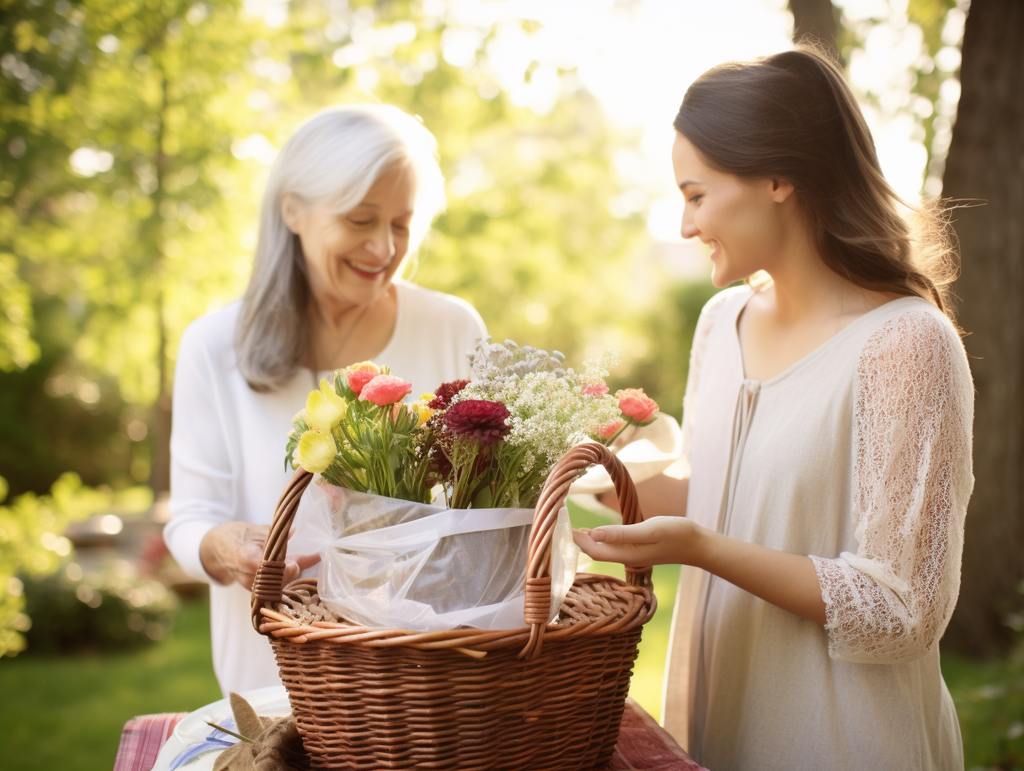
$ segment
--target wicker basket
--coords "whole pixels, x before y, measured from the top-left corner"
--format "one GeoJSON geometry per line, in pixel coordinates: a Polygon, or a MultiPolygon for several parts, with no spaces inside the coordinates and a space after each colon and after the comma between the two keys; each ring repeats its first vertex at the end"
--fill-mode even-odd
{"type": "Polygon", "coordinates": [[[653,615],[657,603],[650,589],[650,571],[627,571],[627,580],[578,573],[555,624],[546,624],[550,602],[550,545],[556,518],[570,485],[590,464],[601,463],[611,473],[626,524],[641,520],[635,489],[622,464],[603,445],[588,443],[573,448],[554,466],[539,500],[530,539],[523,629],[491,631],[464,629],[426,633],[325,622],[304,623],[273,609],[282,599],[282,582],[287,536],[302,493],[312,476],[299,469],[281,496],[253,590],[253,624],[270,639],[313,769],[461,769],[533,771],[604,768],[614,749],[642,627],[653,615]]]}

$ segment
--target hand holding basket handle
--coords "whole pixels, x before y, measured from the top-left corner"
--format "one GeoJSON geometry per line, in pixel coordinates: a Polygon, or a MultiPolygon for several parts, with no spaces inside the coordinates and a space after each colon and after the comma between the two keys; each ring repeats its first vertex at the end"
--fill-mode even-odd
{"type": "MultiPolygon", "coordinates": [[[[551,597],[551,544],[558,513],[567,496],[570,485],[590,466],[599,463],[606,468],[614,483],[625,524],[633,524],[642,520],[635,488],[624,466],[605,446],[590,442],[573,447],[553,466],[540,496],[531,530],[526,577],[524,620],[529,627],[528,637],[522,629],[487,632],[469,629],[452,630],[445,633],[362,629],[362,639],[386,647],[398,638],[403,644],[427,648],[455,648],[464,651],[492,649],[501,638],[510,643],[512,637],[525,643],[518,656],[530,660],[540,654],[547,628],[551,597]]],[[[282,598],[287,538],[302,494],[313,477],[309,472],[298,469],[280,497],[267,540],[264,555],[253,586],[252,621],[257,631],[266,631],[267,615],[282,598]]],[[[576,604],[577,633],[587,628],[594,632],[608,624],[606,632],[643,623],[653,615],[655,603],[649,588],[651,571],[627,568],[627,585],[638,589],[648,600],[629,603],[630,611],[614,620],[581,605],[595,602],[590,595],[571,592],[566,603],[576,604]]],[[[330,637],[318,629],[316,639],[330,637]]]]}
{"type": "MultiPolygon", "coordinates": [[[[614,485],[623,521],[627,525],[635,524],[643,520],[635,487],[624,465],[604,446],[594,441],[575,446],[563,455],[550,472],[537,504],[531,535],[527,571],[524,621],[531,626],[530,640],[520,655],[530,659],[539,654],[549,613],[551,584],[551,542],[558,513],[565,501],[570,486],[591,466],[599,463],[605,467],[614,485]]],[[[649,588],[652,571],[649,567],[645,569],[626,568],[627,584],[649,588]]]]}

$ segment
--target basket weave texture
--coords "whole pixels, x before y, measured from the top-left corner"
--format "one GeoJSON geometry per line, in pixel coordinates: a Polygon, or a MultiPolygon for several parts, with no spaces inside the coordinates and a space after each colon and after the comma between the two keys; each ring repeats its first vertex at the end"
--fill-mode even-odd
{"type": "Polygon", "coordinates": [[[623,466],[602,444],[588,443],[573,448],[552,468],[537,505],[528,554],[524,627],[510,630],[458,629],[440,632],[375,629],[339,622],[304,622],[276,609],[283,598],[300,590],[315,590],[315,580],[302,579],[282,588],[286,540],[301,494],[313,476],[299,469],[281,496],[253,587],[253,626],[270,639],[306,750],[315,769],[455,769],[536,771],[604,768],[614,750],[642,627],[654,614],[656,601],[650,587],[650,571],[627,570],[627,581],[606,576],[578,574],[554,624],[546,624],[550,602],[550,547],[556,518],[572,482],[592,464],[601,463],[610,472],[626,524],[642,520],[634,486],[623,466]]]}

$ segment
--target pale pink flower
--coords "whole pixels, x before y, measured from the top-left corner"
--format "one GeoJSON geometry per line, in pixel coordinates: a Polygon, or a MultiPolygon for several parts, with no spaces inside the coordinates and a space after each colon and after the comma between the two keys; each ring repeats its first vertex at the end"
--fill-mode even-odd
{"type": "Polygon", "coordinates": [[[380,406],[390,405],[400,401],[412,391],[412,385],[397,376],[387,375],[377,375],[362,386],[359,396],[359,401],[370,401],[380,406]]]}
{"type": "Polygon", "coordinates": [[[609,389],[607,385],[603,383],[596,383],[583,386],[582,393],[589,396],[601,396],[608,393],[609,389]]]}
{"type": "Polygon", "coordinates": [[[603,440],[610,440],[621,430],[624,424],[624,421],[620,419],[616,419],[594,430],[594,435],[603,440]]]}
{"type": "Polygon", "coordinates": [[[618,406],[623,415],[639,424],[650,423],[655,417],[659,410],[658,404],[644,393],[642,389],[624,389],[617,392],[615,396],[618,400],[618,406]]]}

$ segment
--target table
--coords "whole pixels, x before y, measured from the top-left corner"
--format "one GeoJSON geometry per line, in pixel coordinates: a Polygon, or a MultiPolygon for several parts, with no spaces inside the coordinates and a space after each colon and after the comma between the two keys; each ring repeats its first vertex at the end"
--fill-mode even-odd
{"type": "MultiPolygon", "coordinates": [[[[708,771],[692,760],[662,727],[635,702],[627,700],[615,753],[608,771],[708,771]]],[[[165,713],[132,718],[124,727],[113,771],[151,771],[161,747],[186,713],[165,713]]]]}

